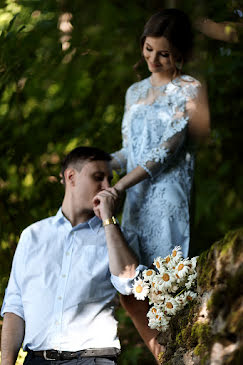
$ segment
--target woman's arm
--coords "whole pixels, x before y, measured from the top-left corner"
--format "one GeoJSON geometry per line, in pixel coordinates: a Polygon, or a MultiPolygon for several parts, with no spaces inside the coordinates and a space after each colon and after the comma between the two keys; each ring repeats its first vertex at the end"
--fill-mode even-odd
{"type": "Polygon", "coordinates": [[[119,180],[114,186],[116,190],[117,190],[119,194],[121,193],[130,187],[135,185],[145,179],[149,177],[149,174],[140,166],[138,166],[130,172],[119,180]]]}
{"type": "Polygon", "coordinates": [[[191,99],[187,102],[186,107],[187,113],[189,117],[188,127],[189,137],[192,141],[197,142],[204,142],[209,137],[210,131],[210,115],[208,101],[206,86],[204,85],[198,89],[198,93],[196,97],[191,99]]]}
{"type": "Polygon", "coordinates": [[[243,23],[226,21],[224,22],[216,22],[210,19],[206,18],[200,18],[196,20],[194,24],[197,29],[204,34],[209,37],[214,39],[223,41],[228,42],[238,42],[239,40],[239,34],[238,30],[243,28],[243,23]]]}

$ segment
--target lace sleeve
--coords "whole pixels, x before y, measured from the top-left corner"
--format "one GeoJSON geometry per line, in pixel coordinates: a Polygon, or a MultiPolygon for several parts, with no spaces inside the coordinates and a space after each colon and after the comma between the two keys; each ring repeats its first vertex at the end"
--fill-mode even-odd
{"type": "Polygon", "coordinates": [[[116,152],[112,153],[112,157],[116,159],[120,166],[120,171],[118,172],[122,173],[126,170],[127,158],[127,154],[128,142],[127,144],[128,138],[128,120],[129,100],[129,88],[128,90],[125,99],[125,105],[123,118],[122,123],[122,148],[116,152]]]}
{"type": "MultiPolygon", "coordinates": [[[[166,118],[166,127],[161,136],[159,136],[159,130],[157,130],[157,136],[150,137],[157,142],[150,149],[152,142],[145,146],[144,151],[140,159],[139,164],[152,177],[156,177],[156,175],[165,169],[178,154],[184,144],[186,139],[189,119],[189,115],[187,109],[188,102],[190,102],[197,98],[201,84],[195,79],[189,76],[183,76],[176,82],[172,84],[172,83],[167,87],[166,94],[169,98],[169,101],[172,106],[171,109],[167,109],[168,112],[167,117],[162,111],[157,114],[161,114],[161,118],[165,119],[166,118]]],[[[148,135],[152,136],[151,130],[148,135]]]]}
{"type": "Polygon", "coordinates": [[[162,171],[168,166],[171,161],[178,153],[183,145],[185,141],[187,129],[188,120],[187,116],[179,119],[174,119],[170,125],[169,125],[164,134],[162,143],[156,147],[152,148],[140,162],[140,166],[152,177],[156,177],[156,175],[162,171]]]}

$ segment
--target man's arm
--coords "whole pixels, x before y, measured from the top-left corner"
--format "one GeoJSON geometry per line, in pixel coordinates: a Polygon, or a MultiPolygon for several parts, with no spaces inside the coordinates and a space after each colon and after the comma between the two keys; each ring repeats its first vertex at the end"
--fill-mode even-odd
{"type": "Polygon", "coordinates": [[[5,313],[4,316],[2,329],[1,340],[1,365],[14,365],[17,359],[18,353],[23,341],[25,328],[25,323],[23,319],[13,313],[5,313]]]}
{"type": "MultiPolygon", "coordinates": [[[[104,227],[105,231],[108,251],[109,259],[109,264],[110,270],[112,274],[121,278],[133,278],[136,274],[136,269],[138,265],[138,261],[135,255],[128,245],[119,227],[119,225],[115,224],[109,224],[104,227]]],[[[110,189],[103,191],[96,195],[94,199],[94,211],[97,216],[104,221],[105,220],[111,218],[115,213],[116,203],[118,198],[118,194],[114,188],[110,188],[110,189]]]]}

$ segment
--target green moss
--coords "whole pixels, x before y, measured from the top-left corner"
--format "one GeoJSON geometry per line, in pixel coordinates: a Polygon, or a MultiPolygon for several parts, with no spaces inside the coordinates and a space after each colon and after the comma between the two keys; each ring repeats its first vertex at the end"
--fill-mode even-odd
{"type": "Polygon", "coordinates": [[[213,292],[210,298],[207,303],[207,309],[213,314],[214,312],[218,312],[219,308],[221,308],[223,305],[225,301],[225,296],[227,293],[227,292],[226,288],[219,288],[213,292]]]}
{"type": "Polygon", "coordinates": [[[212,260],[212,246],[211,249],[204,252],[200,255],[198,262],[198,286],[204,291],[210,289],[211,285],[212,279],[214,276],[215,269],[214,265],[209,265],[212,260]]]}
{"type": "Polygon", "coordinates": [[[234,254],[234,259],[237,259],[238,257],[238,253],[242,250],[240,242],[241,244],[243,240],[243,229],[239,229],[237,230],[228,232],[225,236],[223,240],[221,241],[222,247],[221,254],[224,255],[228,252],[229,249],[232,249],[232,253],[234,254]]]}
{"type": "Polygon", "coordinates": [[[177,334],[176,339],[176,343],[181,346],[184,345],[183,336],[182,337],[182,332],[181,332],[177,334]]]}
{"type": "Polygon", "coordinates": [[[241,333],[243,329],[243,321],[242,314],[240,308],[238,310],[234,311],[231,312],[227,319],[228,328],[230,333],[236,333],[234,334],[241,333]]]}
{"type": "Polygon", "coordinates": [[[241,266],[236,272],[233,277],[232,275],[227,282],[227,284],[228,290],[231,296],[235,296],[239,297],[240,291],[241,286],[242,287],[243,270],[243,266],[241,266]]]}
{"type": "MultiPolygon", "coordinates": [[[[207,303],[207,309],[209,313],[209,323],[202,323],[197,321],[200,303],[192,303],[190,307],[185,308],[178,315],[171,319],[170,328],[171,339],[169,342],[165,356],[165,365],[171,365],[175,359],[175,355],[180,348],[184,353],[193,350],[194,354],[199,357],[201,365],[207,364],[213,344],[217,341],[224,343],[226,341],[234,342],[238,340],[238,337],[243,327],[243,321],[240,311],[241,296],[240,290],[243,274],[243,267],[238,264],[242,253],[243,233],[243,229],[235,231],[230,232],[225,236],[223,240],[216,242],[211,248],[200,255],[198,262],[198,279],[199,295],[208,292],[212,293],[210,298],[207,303]],[[213,334],[211,330],[214,320],[220,315],[224,322],[223,330],[213,334]]],[[[238,359],[240,354],[232,354],[232,362],[230,355],[227,359],[226,365],[241,364],[238,359]]]]}
{"type": "Polygon", "coordinates": [[[207,347],[203,344],[198,344],[195,348],[193,352],[194,352],[195,355],[201,357],[205,355],[208,351],[207,347]]]}
{"type": "Polygon", "coordinates": [[[200,323],[196,322],[192,327],[191,333],[191,337],[200,344],[206,343],[204,344],[210,344],[212,339],[211,329],[208,323],[200,323]]]}

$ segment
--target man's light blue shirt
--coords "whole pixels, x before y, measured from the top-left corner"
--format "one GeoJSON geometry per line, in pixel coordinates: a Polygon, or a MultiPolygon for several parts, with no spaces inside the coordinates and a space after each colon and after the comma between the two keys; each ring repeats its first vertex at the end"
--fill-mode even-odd
{"type": "MultiPolygon", "coordinates": [[[[25,322],[25,328],[24,349],[39,350],[55,349],[62,351],[78,351],[83,349],[94,348],[112,347],[121,348],[117,334],[117,323],[113,315],[116,290],[123,294],[131,294],[131,290],[133,279],[122,279],[111,274],[109,270],[108,254],[104,231],[101,220],[95,216],[87,222],[72,226],[59,209],[58,213],[54,216],[35,223],[24,230],[20,238],[14,257],[11,273],[2,308],[1,314],[11,312],[21,317],[25,322]]],[[[142,268],[138,267],[137,273],[142,268]]]]}

